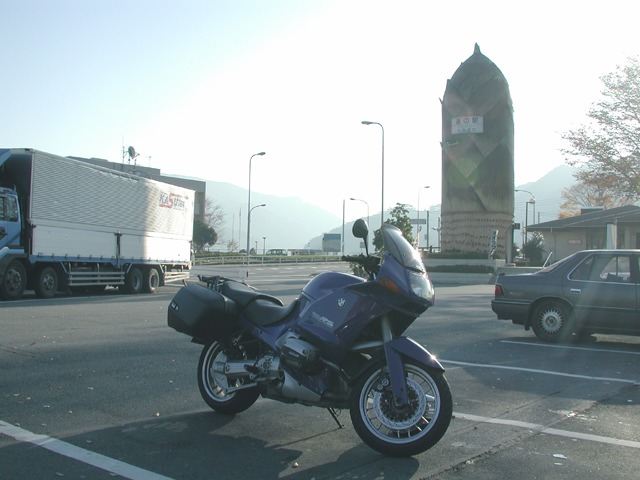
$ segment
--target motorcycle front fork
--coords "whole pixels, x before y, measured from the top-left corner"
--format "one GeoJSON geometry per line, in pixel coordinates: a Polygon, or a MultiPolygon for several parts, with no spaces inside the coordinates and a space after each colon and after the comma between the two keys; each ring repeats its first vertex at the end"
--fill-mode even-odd
{"type": "Polygon", "coordinates": [[[399,351],[393,347],[393,336],[388,315],[385,314],[381,320],[381,331],[389,374],[394,401],[397,407],[405,406],[409,403],[408,399],[406,379],[401,355],[399,351]]]}

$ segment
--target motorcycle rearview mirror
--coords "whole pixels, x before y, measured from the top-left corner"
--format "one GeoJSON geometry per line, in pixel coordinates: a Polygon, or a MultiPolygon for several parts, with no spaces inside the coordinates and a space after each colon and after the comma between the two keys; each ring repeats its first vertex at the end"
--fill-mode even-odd
{"type": "Polygon", "coordinates": [[[368,256],[368,234],[369,232],[367,223],[364,219],[360,218],[355,221],[352,227],[352,232],[355,237],[364,240],[365,251],[368,256]]]}
{"type": "Polygon", "coordinates": [[[368,236],[368,225],[364,219],[360,218],[355,221],[353,225],[352,230],[353,235],[357,238],[364,239],[368,236]]]}

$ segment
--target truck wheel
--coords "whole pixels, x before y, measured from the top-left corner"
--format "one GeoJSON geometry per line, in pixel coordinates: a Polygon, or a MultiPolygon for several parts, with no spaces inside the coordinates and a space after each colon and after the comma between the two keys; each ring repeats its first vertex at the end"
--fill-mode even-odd
{"type": "Polygon", "coordinates": [[[142,292],[143,278],[141,270],[137,267],[132,267],[129,272],[125,277],[125,282],[124,289],[126,293],[132,294],[136,294],[142,292]]]}
{"type": "Polygon", "coordinates": [[[143,291],[146,293],[155,293],[159,285],[160,281],[160,277],[157,269],[151,267],[144,272],[144,276],[143,291]]]}
{"type": "Polygon", "coordinates": [[[6,300],[17,300],[22,296],[26,287],[27,278],[26,271],[21,261],[13,260],[9,265],[5,272],[0,285],[0,297],[6,300]]]}
{"type": "Polygon", "coordinates": [[[37,296],[41,298],[52,298],[58,290],[58,274],[55,268],[48,266],[38,270],[34,288],[37,296]]]}

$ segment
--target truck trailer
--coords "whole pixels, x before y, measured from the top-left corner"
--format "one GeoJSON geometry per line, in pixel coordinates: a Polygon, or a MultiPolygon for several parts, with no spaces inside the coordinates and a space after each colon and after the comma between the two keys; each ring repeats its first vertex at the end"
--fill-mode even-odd
{"type": "Polygon", "coordinates": [[[191,261],[194,206],[194,191],[135,175],[97,166],[83,161],[30,149],[0,149],[0,298],[8,300],[20,299],[26,289],[32,289],[40,298],[51,298],[58,292],[102,291],[108,286],[114,286],[127,293],[152,293],[167,282],[188,278],[191,261]]]}

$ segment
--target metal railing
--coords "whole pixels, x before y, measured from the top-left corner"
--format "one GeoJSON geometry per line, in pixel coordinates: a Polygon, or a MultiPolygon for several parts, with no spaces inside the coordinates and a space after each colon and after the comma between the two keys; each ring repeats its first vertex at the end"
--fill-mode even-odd
{"type": "Polygon", "coordinates": [[[197,257],[194,261],[194,265],[245,265],[249,264],[254,265],[283,264],[320,263],[334,263],[341,262],[340,255],[307,255],[285,256],[261,255],[256,255],[248,257],[245,255],[232,256],[222,255],[213,255],[215,256],[197,257]]]}

